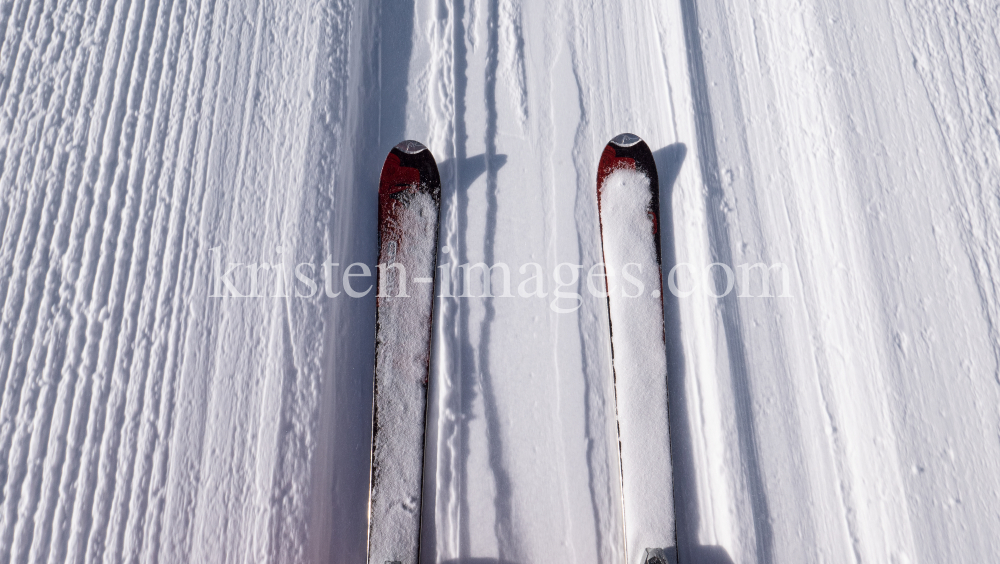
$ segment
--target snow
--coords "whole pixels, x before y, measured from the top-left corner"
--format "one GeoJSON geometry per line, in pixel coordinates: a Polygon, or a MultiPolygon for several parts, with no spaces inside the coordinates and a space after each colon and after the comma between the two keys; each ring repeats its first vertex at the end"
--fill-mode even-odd
{"type": "Polygon", "coordinates": [[[379,258],[379,291],[376,344],[375,393],[376,426],[371,500],[368,561],[373,564],[395,561],[416,562],[418,555],[426,393],[429,360],[430,326],[434,291],[433,283],[422,283],[416,279],[428,279],[433,282],[438,220],[438,204],[427,190],[417,190],[409,193],[394,206],[390,219],[384,226],[383,250],[379,258]]]}
{"type": "MultiPolygon", "coordinates": [[[[706,1],[331,1],[95,2],[16,0],[0,14],[0,561],[23,562],[359,562],[366,549],[375,296],[346,297],[340,276],[350,263],[376,264],[376,185],[385,154],[403,138],[422,140],[439,159],[443,182],[441,243],[453,281],[462,263],[592,266],[602,259],[594,178],[601,149],[618,132],[636,132],[653,148],[660,178],[663,266],[691,296],[664,296],[678,554],[681,562],[990,562],[1000,554],[1000,439],[1000,197],[996,4],[980,0],[706,1]],[[224,263],[243,263],[234,277],[245,291],[249,265],[329,264],[337,297],[277,297],[266,270],[261,298],[212,297],[214,247],[224,263]],[[704,286],[705,265],[785,264],[791,298],[760,298],[756,280],[718,299],[704,286]]],[[[622,562],[624,544],[606,299],[588,298],[571,314],[554,312],[547,298],[438,298],[423,511],[422,561],[622,562]]]]}
{"type": "Polygon", "coordinates": [[[673,486],[668,414],[667,365],[660,277],[653,234],[653,222],[647,212],[652,198],[650,178],[638,170],[619,169],[606,176],[601,193],[600,210],[604,259],[609,276],[608,290],[622,473],[622,482],[626,544],[629,562],[644,563],[646,549],[673,547],[675,538],[673,486]]]}

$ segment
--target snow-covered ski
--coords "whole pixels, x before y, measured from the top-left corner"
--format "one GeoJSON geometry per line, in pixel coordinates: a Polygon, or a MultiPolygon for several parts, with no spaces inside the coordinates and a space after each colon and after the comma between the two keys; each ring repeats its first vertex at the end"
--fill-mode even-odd
{"type": "Polygon", "coordinates": [[[370,482],[368,543],[368,564],[400,563],[417,564],[419,552],[424,441],[433,313],[434,278],[436,268],[441,184],[435,160],[427,148],[416,141],[404,141],[391,150],[383,166],[379,186],[378,226],[379,240],[377,288],[375,368],[373,398],[372,455],[370,482]]]}
{"type": "Polygon", "coordinates": [[[621,134],[611,140],[602,153],[597,178],[597,192],[604,261],[608,275],[608,298],[624,512],[626,563],[665,562],[662,549],[675,545],[676,539],[668,413],[667,371],[662,296],[658,179],[652,154],[644,141],[632,134],[621,134]]]}

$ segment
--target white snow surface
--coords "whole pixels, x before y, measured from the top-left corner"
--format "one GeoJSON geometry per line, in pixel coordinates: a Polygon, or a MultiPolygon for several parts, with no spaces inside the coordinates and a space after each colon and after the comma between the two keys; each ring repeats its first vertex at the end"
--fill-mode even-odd
{"type": "Polygon", "coordinates": [[[644,563],[646,549],[674,547],[675,533],[672,466],[670,452],[668,410],[667,369],[660,273],[656,258],[653,223],[648,211],[652,197],[650,178],[638,170],[618,169],[607,176],[601,189],[600,204],[603,256],[608,275],[607,282],[621,467],[627,562],[644,563]]]}
{"type": "MultiPolygon", "coordinates": [[[[443,181],[441,242],[454,280],[464,263],[509,264],[516,289],[520,265],[535,262],[548,275],[561,263],[595,265],[601,254],[594,180],[600,151],[618,132],[638,133],[654,151],[660,179],[664,280],[673,265],[684,296],[664,301],[679,562],[990,562],[1000,555],[1000,235],[1000,48],[993,0],[696,1],[404,0],[90,2],[9,0],[0,14],[0,562],[357,562],[365,560],[375,300],[343,294],[341,275],[352,262],[375,264],[377,181],[386,152],[404,138],[420,139],[438,158],[443,181]],[[217,297],[213,261],[242,264],[229,279],[245,295],[256,272],[258,297],[217,297]],[[776,271],[767,297],[754,269],[746,284],[738,265],[784,263],[788,286],[776,271]],[[714,262],[734,267],[734,291],[717,299],[727,280],[718,266],[706,285],[705,267],[714,262]],[[315,264],[316,294],[290,274],[302,262],[315,264]]],[[[421,553],[425,562],[621,562],[621,515],[606,301],[588,296],[584,276],[560,287],[548,277],[543,298],[442,298],[437,302],[421,553]]]]}

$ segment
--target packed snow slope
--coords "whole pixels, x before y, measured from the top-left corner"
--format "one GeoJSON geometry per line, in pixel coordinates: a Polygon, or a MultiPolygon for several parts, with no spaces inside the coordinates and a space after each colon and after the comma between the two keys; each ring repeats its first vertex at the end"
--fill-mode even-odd
{"type": "Polygon", "coordinates": [[[681,562],[982,562],[1000,559],[1000,234],[1000,52],[997,4],[986,0],[629,1],[501,0],[379,1],[145,0],[120,3],[5,0],[0,12],[0,562],[361,562],[365,556],[375,302],[342,294],[339,273],[351,262],[375,263],[377,178],[388,149],[406,137],[427,143],[439,162],[443,183],[440,259],[457,278],[464,263],[509,264],[515,289],[521,264],[537,262],[546,276],[545,298],[442,298],[437,301],[422,553],[426,562],[621,562],[623,540],[606,304],[561,262],[591,266],[601,255],[594,179],[601,149],[618,132],[636,132],[653,148],[659,168],[664,276],[676,265],[683,296],[665,300],[678,556],[681,562]],[[319,292],[310,299],[279,290],[272,274],[312,262],[319,292]],[[739,264],[779,264],[767,298],[759,278],[741,279],[739,264]],[[262,297],[236,298],[217,276],[240,262],[230,281],[245,294],[256,273],[262,297]],[[723,269],[712,262],[736,269],[731,293],[723,269]]]}

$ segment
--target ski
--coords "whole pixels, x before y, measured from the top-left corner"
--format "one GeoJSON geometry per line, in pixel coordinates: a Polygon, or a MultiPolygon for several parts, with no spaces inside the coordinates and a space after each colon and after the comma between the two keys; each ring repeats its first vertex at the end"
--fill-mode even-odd
{"type": "Polygon", "coordinates": [[[375,363],[373,393],[372,450],[370,481],[368,544],[368,564],[417,564],[419,556],[423,464],[432,327],[434,286],[437,257],[441,183],[434,157],[426,147],[416,141],[403,141],[390,151],[382,168],[378,194],[378,250],[375,363]]]}
{"type": "Polygon", "coordinates": [[[675,523],[668,415],[667,372],[662,293],[658,179],[652,153],[644,141],[632,134],[621,134],[610,140],[601,155],[597,178],[597,194],[603,256],[606,272],[616,409],[617,413],[626,563],[666,563],[665,549],[676,545],[675,523]]]}

